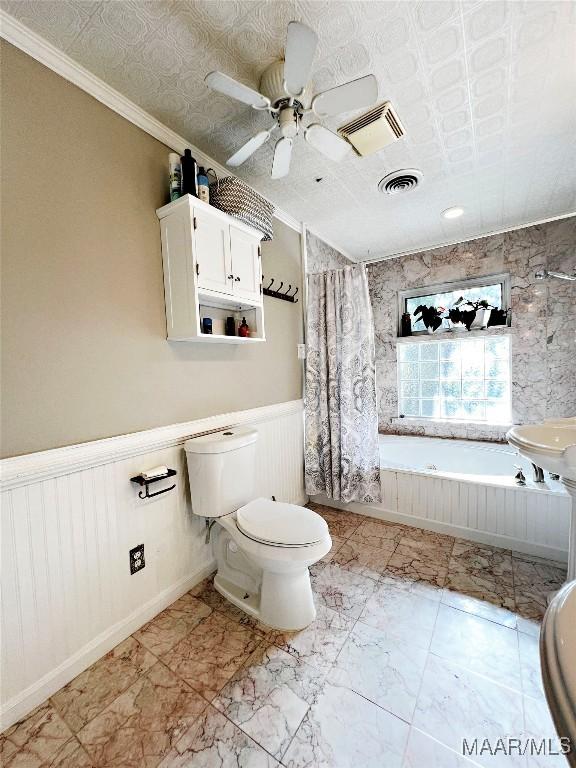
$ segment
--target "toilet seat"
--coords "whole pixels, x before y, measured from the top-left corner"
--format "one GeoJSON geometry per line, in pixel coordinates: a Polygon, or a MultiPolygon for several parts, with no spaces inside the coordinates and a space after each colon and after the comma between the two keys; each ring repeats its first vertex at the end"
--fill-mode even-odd
{"type": "Polygon", "coordinates": [[[328,534],[328,526],[324,519],[312,510],[301,506],[273,501],[265,498],[258,498],[239,508],[236,513],[236,524],[241,533],[257,542],[270,545],[284,547],[304,547],[316,544],[326,538],[328,534]]]}

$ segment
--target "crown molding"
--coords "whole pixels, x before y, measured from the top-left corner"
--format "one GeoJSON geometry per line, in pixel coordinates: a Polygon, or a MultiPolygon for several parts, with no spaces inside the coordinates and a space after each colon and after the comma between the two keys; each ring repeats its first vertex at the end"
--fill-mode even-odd
{"type": "MultiPolygon", "coordinates": [[[[190,142],[169,128],[105,82],[93,74],[59,49],[2,9],[0,9],[0,37],[73,84],[124,118],[174,151],[183,154],[185,148],[189,148],[203,166],[213,168],[219,176],[228,176],[232,175],[229,169],[222,165],[190,142]]],[[[285,211],[276,207],[272,200],[275,210],[274,217],[294,230],[301,232],[301,222],[285,211]]]]}
{"type": "Polygon", "coordinates": [[[433,245],[395,253],[390,255],[384,255],[362,260],[358,262],[368,265],[377,263],[388,260],[416,254],[473,241],[506,233],[570,218],[576,216],[576,211],[567,213],[496,230],[494,230],[468,237],[446,241],[433,245]]]}

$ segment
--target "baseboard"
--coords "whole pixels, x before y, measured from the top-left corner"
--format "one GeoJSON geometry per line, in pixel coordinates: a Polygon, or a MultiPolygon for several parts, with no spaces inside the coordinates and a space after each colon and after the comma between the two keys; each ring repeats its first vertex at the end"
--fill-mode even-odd
{"type": "Polygon", "coordinates": [[[384,509],[367,504],[354,502],[346,503],[336,501],[322,495],[311,497],[313,502],[339,509],[390,522],[395,522],[457,537],[501,548],[508,549],[553,560],[564,563],[568,562],[568,552],[562,549],[525,541],[500,534],[486,532],[479,530],[405,514],[396,511],[384,509]]]}
{"type": "Polygon", "coordinates": [[[198,569],[194,573],[160,593],[137,610],[99,635],[61,664],[2,706],[0,713],[0,733],[26,715],[125,639],[205,578],[216,569],[215,561],[211,561],[198,569]]]}

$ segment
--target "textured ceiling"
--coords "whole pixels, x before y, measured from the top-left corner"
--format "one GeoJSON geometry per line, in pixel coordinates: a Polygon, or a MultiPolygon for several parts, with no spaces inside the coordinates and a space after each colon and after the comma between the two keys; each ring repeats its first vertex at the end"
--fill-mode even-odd
{"type": "MultiPolygon", "coordinates": [[[[208,90],[202,77],[215,68],[257,87],[261,71],[282,55],[287,23],[298,18],[317,30],[320,40],[314,67],[314,84],[320,90],[373,71],[377,75],[381,99],[391,99],[407,130],[407,137],[373,156],[333,164],[297,138],[290,177],[275,181],[269,179],[273,143],[260,149],[238,172],[261,193],[357,260],[427,247],[570,212],[576,208],[576,3],[563,2],[441,2],[302,2],[229,0],[152,2],[52,0],[8,0],[3,8],[221,163],[254,133],[270,125],[270,117],[208,90]],[[425,173],[421,187],[405,196],[391,197],[378,193],[377,182],[390,170],[417,167],[425,173]],[[446,222],[439,213],[454,204],[466,208],[464,217],[446,222]]],[[[334,129],[349,118],[349,114],[325,123],[334,129]]]]}

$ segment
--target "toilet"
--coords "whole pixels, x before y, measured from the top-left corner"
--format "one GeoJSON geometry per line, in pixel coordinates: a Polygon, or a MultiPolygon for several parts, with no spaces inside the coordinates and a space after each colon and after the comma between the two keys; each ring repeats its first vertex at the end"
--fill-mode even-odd
{"type": "Polygon", "coordinates": [[[321,516],[307,508],[266,498],[253,498],[255,472],[257,431],[250,428],[235,428],[190,439],[185,443],[193,513],[206,519],[217,567],[214,586],[227,600],[270,627],[282,630],[302,629],[314,620],[316,613],[308,569],[330,551],[332,544],[327,524],[321,516]]]}

